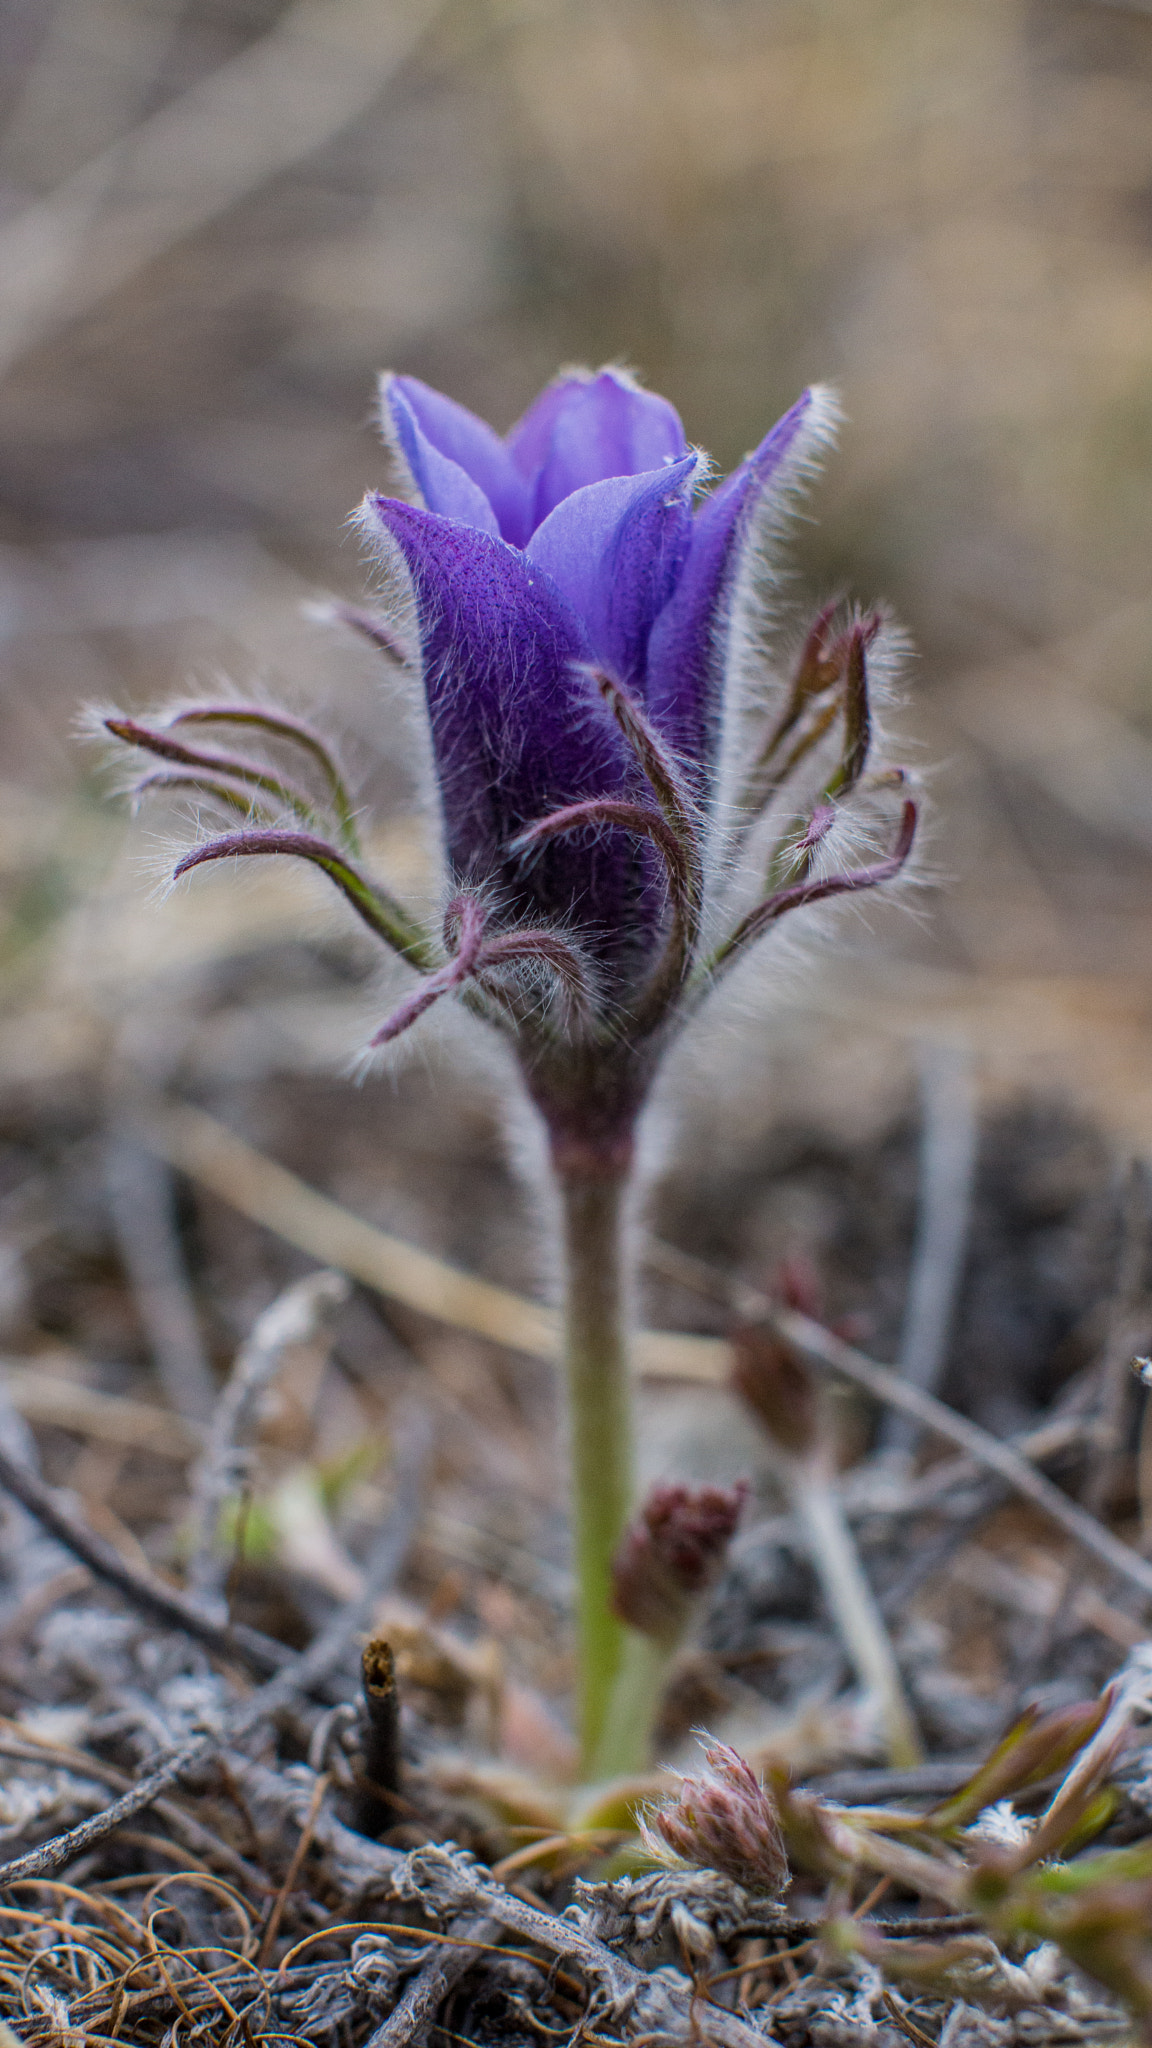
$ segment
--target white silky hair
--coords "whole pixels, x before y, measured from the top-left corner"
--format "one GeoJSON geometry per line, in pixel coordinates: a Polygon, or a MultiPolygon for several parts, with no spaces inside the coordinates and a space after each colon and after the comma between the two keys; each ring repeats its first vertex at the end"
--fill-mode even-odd
{"type": "MultiPolygon", "coordinates": [[[[98,748],[109,794],[129,798],[134,815],[148,799],[165,800],[163,780],[150,790],[141,786],[151,777],[186,774],[188,778],[217,776],[239,796],[251,796],[251,819],[272,830],[305,829],[291,806],[278,808],[273,793],[245,788],[241,774],[225,765],[227,757],[292,781],[314,795],[319,824],[323,825],[326,808],[333,824],[330,789],[316,758],[289,735],[254,726],[230,727],[227,722],[177,725],[181,716],[210,706],[248,708],[273,718],[285,714],[313,726],[353,802],[353,817],[358,823],[363,814],[356,802],[357,773],[349,764],[322,705],[289,701],[260,674],[242,684],[226,670],[213,670],[203,684],[189,684],[180,693],[131,713],[113,702],[90,702],[82,706],[74,725],[79,739],[98,748]],[[108,730],[107,720],[127,718],[143,728],[169,736],[193,750],[226,757],[219,768],[187,766],[122,740],[108,730]],[[308,757],[303,777],[299,776],[302,750],[308,757]]],[[[210,790],[172,789],[167,799],[185,809],[202,805],[239,828],[244,822],[241,812],[213,798],[210,790]]],[[[197,838],[180,843],[181,856],[220,828],[199,825],[197,838]]]]}
{"type": "Polygon", "coordinates": [[[747,762],[750,726],[764,715],[765,683],[770,678],[772,693],[779,701],[785,685],[766,652],[779,622],[783,546],[803,496],[822,468],[825,455],[833,447],[843,417],[838,395],[831,385],[811,386],[807,414],[769,485],[761,491],[753,506],[722,616],[717,620],[715,653],[723,680],[720,711],[721,725],[715,797],[715,822],[706,853],[706,872],[724,869],[729,828],[738,815],[740,788],[747,762]]]}
{"type": "Polygon", "coordinates": [[[408,743],[405,762],[421,812],[433,837],[431,849],[435,873],[445,875],[447,863],[440,784],[427,705],[423,657],[414,582],[401,548],[375,512],[372,493],[367,494],[347,522],[362,541],[371,571],[370,602],[378,605],[390,629],[413,651],[412,661],[403,667],[381,657],[381,695],[386,705],[396,711],[403,721],[408,743]]]}

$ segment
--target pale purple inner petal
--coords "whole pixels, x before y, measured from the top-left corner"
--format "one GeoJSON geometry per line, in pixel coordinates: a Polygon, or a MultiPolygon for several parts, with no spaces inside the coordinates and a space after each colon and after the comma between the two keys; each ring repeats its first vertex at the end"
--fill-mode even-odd
{"type": "Polygon", "coordinates": [[[386,391],[385,401],[397,447],[428,510],[494,536],[500,535],[497,516],[485,493],[460,464],[440,451],[424,433],[398,379],[392,381],[386,391]]]}
{"type": "Polygon", "coordinates": [[[668,401],[642,390],[613,371],[605,371],[584,383],[571,382],[561,388],[561,402],[555,407],[550,441],[537,477],[532,512],[533,526],[538,526],[560,502],[578,488],[609,478],[634,475],[682,458],[689,452],[679,417],[668,401]]]}
{"type": "MultiPolygon", "coordinates": [[[[414,377],[390,377],[385,387],[384,402],[390,409],[399,431],[397,396],[404,402],[426,445],[463,471],[481,491],[495,515],[494,527],[482,520],[468,519],[468,523],[481,525],[483,530],[496,531],[515,546],[523,546],[529,531],[529,489],[503,441],[485,421],[414,377]]],[[[427,505],[448,516],[469,518],[467,514],[454,512],[447,503],[435,501],[424,491],[427,505]]],[[[403,450],[412,464],[407,446],[403,450]]]]}
{"type": "Polygon", "coordinates": [[[534,532],[526,551],[528,559],[544,569],[584,624],[593,652],[620,681],[636,686],[642,682],[645,645],[652,622],[670,596],[688,548],[691,533],[690,480],[697,458],[688,455],[681,462],[634,476],[612,478],[584,486],[565,498],[534,532]]]}
{"type": "Polygon", "coordinates": [[[588,375],[560,377],[545,387],[506,436],[505,445],[512,461],[533,492],[536,480],[547,456],[558,416],[591,381],[588,375]]]}

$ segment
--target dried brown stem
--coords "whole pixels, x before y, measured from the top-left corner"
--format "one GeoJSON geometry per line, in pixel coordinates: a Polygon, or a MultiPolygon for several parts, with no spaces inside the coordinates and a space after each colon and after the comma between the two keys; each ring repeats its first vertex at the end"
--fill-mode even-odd
{"type": "Polygon", "coordinates": [[[373,1637],[365,1646],[361,1658],[362,1690],[366,1719],[363,1759],[364,1782],[357,1804],[357,1824],[365,1834],[377,1835],[396,1822],[401,1779],[399,1696],[392,1646],[382,1637],[373,1637]]]}

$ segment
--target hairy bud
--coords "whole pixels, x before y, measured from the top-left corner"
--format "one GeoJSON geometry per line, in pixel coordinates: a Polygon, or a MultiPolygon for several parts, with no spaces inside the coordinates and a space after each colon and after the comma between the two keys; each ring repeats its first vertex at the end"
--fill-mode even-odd
{"type": "Polygon", "coordinates": [[[675,1860],[716,1871],[751,1892],[780,1894],[789,1879],[789,1868],[775,1804],[747,1760],[727,1745],[716,1744],[705,1752],[705,1770],[698,1776],[682,1778],[677,1797],[648,1811],[641,1823],[641,1835],[647,1851],[663,1861],[675,1860]]]}
{"type": "Polygon", "coordinates": [[[657,1484],[626,1531],[613,1564],[613,1609],[620,1619],[639,1632],[674,1647],[688,1622],[694,1600],[716,1580],[748,1491],[745,1481],[728,1488],[657,1484]]]}
{"type": "Polygon", "coordinates": [[[821,1437],[821,1402],[812,1374],[790,1346],[766,1325],[747,1325],[733,1331],[731,1341],[735,1359],[729,1384],[768,1434],[776,1448],[786,1456],[800,1461],[814,1455],[821,1437]]]}

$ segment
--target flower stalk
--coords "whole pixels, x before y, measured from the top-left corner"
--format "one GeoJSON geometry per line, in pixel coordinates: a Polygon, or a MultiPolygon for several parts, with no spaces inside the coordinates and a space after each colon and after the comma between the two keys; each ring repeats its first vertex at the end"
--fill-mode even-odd
{"type": "Polygon", "coordinates": [[[576,1593],[578,1724],[585,1767],[594,1770],[623,1648],[623,1626],[612,1605],[612,1564],[631,1511],[633,1495],[633,1396],[627,1343],[626,1288],[623,1260],[626,1171],[608,1164],[601,1172],[571,1165],[556,1172],[561,1203],[564,1273],[563,1348],[571,1490],[572,1545],[576,1593]]]}

